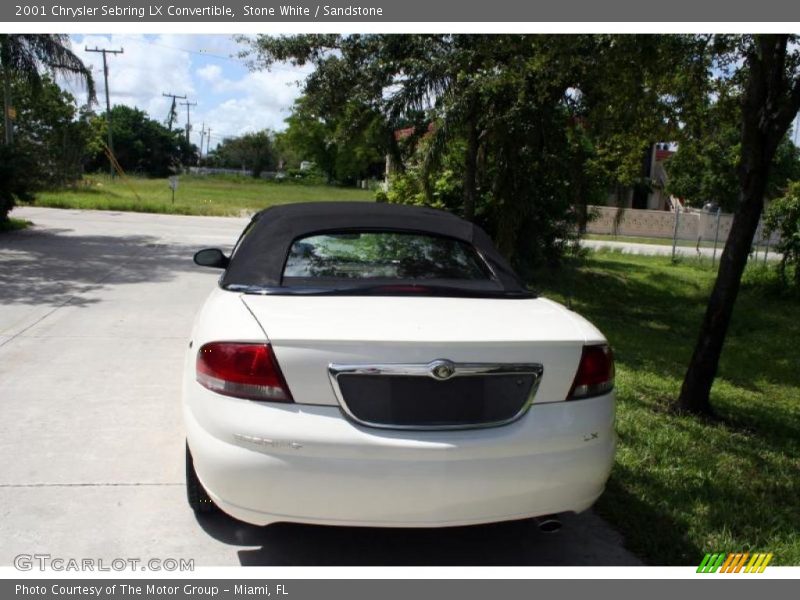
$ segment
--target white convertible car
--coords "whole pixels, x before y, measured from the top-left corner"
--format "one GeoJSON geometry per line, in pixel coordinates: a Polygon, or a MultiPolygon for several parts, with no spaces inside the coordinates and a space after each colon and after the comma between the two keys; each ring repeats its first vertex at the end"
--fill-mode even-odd
{"type": "Polygon", "coordinates": [[[612,465],[615,446],[614,363],[604,336],[584,318],[556,303],[528,292],[480,227],[447,213],[424,208],[374,203],[327,202],[277,206],[258,213],[244,230],[229,258],[216,248],[197,252],[195,263],[225,270],[196,318],[184,366],[183,409],[187,434],[186,473],[189,504],[198,513],[218,508],[241,521],[262,525],[281,521],[341,525],[404,527],[453,526],[537,517],[551,530],[559,526],[554,514],[588,509],[602,492],[612,465]]]}

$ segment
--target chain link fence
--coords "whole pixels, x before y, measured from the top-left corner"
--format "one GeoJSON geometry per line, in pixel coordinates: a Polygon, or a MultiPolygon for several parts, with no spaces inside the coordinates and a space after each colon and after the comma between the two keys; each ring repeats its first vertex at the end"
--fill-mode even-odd
{"type": "MultiPolygon", "coordinates": [[[[623,208],[603,206],[589,206],[590,219],[586,230],[589,234],[636,238],[656,238],[671,242],[674,250],[677,245],[685,246],[689,242],[699,248],[712,248],[712,261],[716,260],[729,235],[734,216],[716,208],[698,209],[685,208],[678,206],[673,210],[654,210],[623,208]]],[[[753,251],[750,258],[762,258],[766,261],[772,247],[780,240],[777,232],[767,238],[761,221],[753,239],[753,251]]]]}

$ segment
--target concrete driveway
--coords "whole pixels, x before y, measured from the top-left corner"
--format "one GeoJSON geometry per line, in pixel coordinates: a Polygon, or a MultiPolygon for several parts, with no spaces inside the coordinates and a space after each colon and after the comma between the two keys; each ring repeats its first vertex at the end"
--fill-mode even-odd
{"type": "Polygon", "coordinates": [[[66,558],[192,558],[197,566],[268,565],[630,565],[640,562],[623,548],[619,536],[592,512],[567,518],[560,534],[543,534],[526,522],[445,530],[389,530],[301,526],[284,524],[258,529],[219,515],[196,520],[184,499],[183,434],[179,406],[181,360],[194,314],[219,274],[193,266],[191,253],[208,244],[230,249],[245,223],[243,219],[188,217],[105,212],[23,208],[13,213],[36,224],[27,231],[0,235],[0,535],[0,565],[11,565],[15,555],[41,553],[66,558]]]}

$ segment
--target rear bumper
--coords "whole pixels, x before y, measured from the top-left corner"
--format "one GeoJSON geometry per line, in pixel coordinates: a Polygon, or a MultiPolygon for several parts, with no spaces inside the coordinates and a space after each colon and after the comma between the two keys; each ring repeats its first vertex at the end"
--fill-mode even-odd
{"type": "Polygon", "coordinates": [[[340,525],[407,527],[439,527],[492,522],[587,509],[601,495],[612,465],[615,445],[613,394],[586,400],[533,405],[525,416],[510,425],[487,429],[456,431],[388,431],[358,426],[343,418],[338,407],[257,403],[219,396],[192,382],[187,389],[184,405],[187,436],[198,476],[217,505],[236,519],[259,525],[282,521],[340,525]]]}

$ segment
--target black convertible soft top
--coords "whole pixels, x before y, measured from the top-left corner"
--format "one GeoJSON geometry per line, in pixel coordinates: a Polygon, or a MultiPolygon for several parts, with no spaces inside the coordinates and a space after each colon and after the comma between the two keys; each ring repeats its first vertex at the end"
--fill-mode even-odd
{"type": "Polygon", "coordinates": [[[493,271],[500,295],[520,297],[530,295],[506,260],[495,247],[487,234],[479,226],[447,212],[430,208],[384,203],[352,202],[313,202],[279,205],[265,209],[256,214],[238,243],[220,283],[223,288],[266,293],[281,293],[282,274],[292,244],[296,239],[327,232],[384,230],[403,232],[418,232],[447,237],[467,242],[475,247],[493,271]]]}

